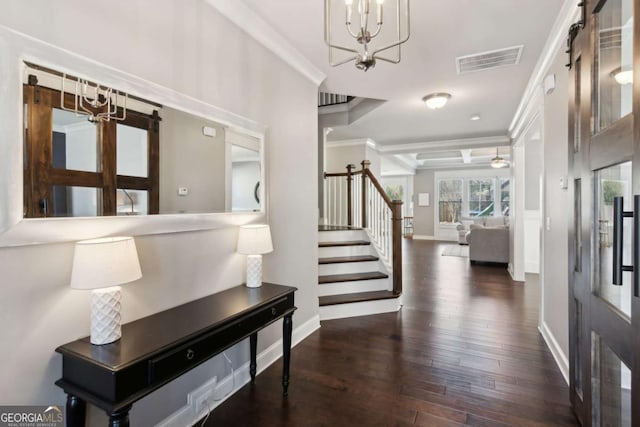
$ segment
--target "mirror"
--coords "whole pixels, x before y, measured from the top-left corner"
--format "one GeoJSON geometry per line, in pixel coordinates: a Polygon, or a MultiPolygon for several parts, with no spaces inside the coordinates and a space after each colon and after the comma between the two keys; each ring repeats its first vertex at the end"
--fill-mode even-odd
{"type": "Polygon", "coordinates": [[[24,132],[24,218],[53,217],[129,216],[164,214],[235,212],[262,212],[264,172],[262,138],[202,116],[113,90],[35,64],[27,64],[23,78],[24,132]],[[112,113],[110,120],[99,119],[112,113]]]}

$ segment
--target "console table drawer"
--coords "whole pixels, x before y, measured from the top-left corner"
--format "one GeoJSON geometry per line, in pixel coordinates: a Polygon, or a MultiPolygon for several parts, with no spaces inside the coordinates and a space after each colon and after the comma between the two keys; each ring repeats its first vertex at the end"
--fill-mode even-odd
{"type": "Polygon", "coordinates": [[[175,377],[212,357],[238,341],[235,337],[245,337],[281,317],[293,308],[293,297],[284,297],[247,317],[236,320],[215,331],[196,338],[168,353],[149,360],[148,365],[148,380],[150,385],[160,381],[175,377]]]}

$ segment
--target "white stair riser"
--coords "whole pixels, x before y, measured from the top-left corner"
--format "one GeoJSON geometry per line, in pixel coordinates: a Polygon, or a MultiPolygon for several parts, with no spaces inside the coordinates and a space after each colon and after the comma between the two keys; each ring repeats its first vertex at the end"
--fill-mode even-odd
{"type": "Polygon", "coordinates": [[[358,245],[356,246],[342,246],[320,247],[318,253],[319,258],[332,257],[352,256],[365,255],[374,255],[374,249],[369,245],[358,245]]]}
{"type": "Polygon", "coordinates": [[[346,294],[352,293],[376,291],[387,290],[391,290],[391,284],[389,279],[376,279],[370,280],[344,282],[339,282],[319,285],[318,296],[324,296],[346,294]]]}
{"type": "Polygon", "coordinates": [[[377,261],[369,261],[365,262],[353,262],[329,264],[319,264],[319,275],[343,274],[379,271],[385,271],[383,266],[377,261]]]}
{"type": "Polygon", "coordinates": [[[328,306],[321,306],[319,312],[321,321],[326,320],[353,317],[365,315],[378,314],[398,311],[401,307],[401,298],[390,299],[344,304],[340,304],[328,306]]]}
{"type": "Polygon", "coordinates": [[[345,231],[324,231],[318,232],[318,237],[320,242],[337,241],[369,240],[366,234],[363,230],[347,230],[345,231]]]}

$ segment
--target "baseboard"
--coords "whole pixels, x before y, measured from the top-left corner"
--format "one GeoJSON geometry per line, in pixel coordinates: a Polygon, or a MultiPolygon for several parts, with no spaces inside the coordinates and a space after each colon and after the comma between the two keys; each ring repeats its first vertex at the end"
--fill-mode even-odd
{"type": "Polygon", "coordinates": [[[525,261],[525,273],[532,273],[539,274],[540,272],[539,264],[538,262],[530,261],[525,261]]]}
{"type": "MultiPolygon", "coordinates": [[[[227,395],[219,401],[210,402],[212,412],[217,406],[221,404],[250,381],[249,366],[249,360],[241,366],[235,369],[233,376],[230,375],[219,381],[216,385],[214,395],[227,395]]],[[[179,427],[192,426],[205,416],[206,413],[197,414],[194,407],[187,404],[157,424],[156,427],[179,427]]],[[[257,370],[258,374],[267,368],[282,356],[282,339],[280,339],[257,355],[257,370]]],[[[292,331],[292,348],[316,330],[320,328],[320,316],[316,315],[292,331]]]]}
{"type": "Polygon", "coordinates": [[[541,326],[538,328],[553,356],[568,386],[570,384],[569,377],[569,365],[568,358],[561,349],[557,341],[554,336],[548,328],[545,322],[543,321],[541,326]]]}
{"type": "Polygon", "coordinates": [[[415,235],[415,234],[411,237],[415,240],[437,240],[435,236],[419,235],[415,235]]]}

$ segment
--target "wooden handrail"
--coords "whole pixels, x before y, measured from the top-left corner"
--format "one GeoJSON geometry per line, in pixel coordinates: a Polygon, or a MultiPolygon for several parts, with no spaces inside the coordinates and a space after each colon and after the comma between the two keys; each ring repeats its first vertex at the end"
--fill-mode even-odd
{"type": "MultiPolygon", "coordinates": [[[[349,174],[345,172],[343,173],[329,173],[325,172],[324,174],[324,178],[335,177],[347,177],[349,174]]],[[[360,175],[363,173],[362,170],[358,170],[360,171],[355,171],[351,172],[351,176],[360,175]]],[[[356,166],[350,165],[354,167],[356,166]]]]}
{"type": "MultiPolygon", "coordinates": [[[[386,193],[378,180],[369,168],[371,162],[368,159],[361,162],[362,169],[358,171],[354,171],[355,166],[351,164],[346,166],[347,171],[339,173],[324,173],[324,178],[338,177],[342,177],[346,178],[346,204],[347,226],[353,226],[354,222],[352,206],[354,202],[353,197],[353,177],[357,175],[362,175],[361,194],[360,208],[362,217],[360,226],[363,228],[368,228],[367,219],[368,202],[372,195],[367,194],[369,188],[366,181],[367,177],[371,182],[373,187],[387,206],[391,213],[391,260],[393,272],[393,277],[392,286],[394,295],[400,295],[402,292],[402,228],[403,224],[402,211],[402,206],[403,202],[400,200],[392,200],[386,193]]],[[[370,227],[376,227],[374,222],[370,227]]]]}

